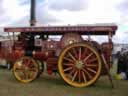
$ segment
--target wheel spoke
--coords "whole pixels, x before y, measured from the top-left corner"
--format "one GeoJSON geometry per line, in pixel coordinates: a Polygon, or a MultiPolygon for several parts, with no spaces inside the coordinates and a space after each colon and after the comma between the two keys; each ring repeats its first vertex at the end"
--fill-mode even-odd
{"type": "Polygon", "coordinates": [[[73,76],[72,81],[74,81],[78,72],[76,71],[73,76]]]}
{"type": "Polygon", "coordinates": [[[29,66],[31,64],[31,60],[29,59],[27,59],[27,63],[24,65],[29,66]]]}
{"type": "Polygon", "coordinates": [[[24,70],[25,66],[22,65],[18,66],[20,65],[15,65],[17,66],[15,70],[16,71],[20,71],[24,70]]]}
{"type": "Polygon", "coordinates": [[[69,52],[68,51],[68,55],[76,62],[77,61],[73,55],[69,52]]]}
{"type": "Polygon", "coordinates": [[[29,79],[33,78],[35,74],[33,72],[29,72],[28,74],[27,72],[27,78],[29,79]]]}
{"type": "Polygon", "coordinates": [[[63,63],[63,65],[68,66],[74,66],[74,64],[70,63],[63,63]]]}
{"type": "Polygon", "coordinates": [[[26,73],[26,79],[30,79],[33,78],[34,74],[32,70],[31,73],[29,69],[26,73]],[[32,74],[32,75],[31,76],[31,74],[32,74]]]}
{"type": "Polygon", "coordinates": [[[23,71],[23,76],[22,80],[27,79],[27,75],[25,71],[23,71]]]}
{"type": "Polygon", "coordinates": [[[87,68],[88,70],[96,74],[96,71],[90,68],[87,68]]]}
{"type": "Polygon", "coordinates": [[[83,56],[86,56],[87,48],[84,48],[83,56]]]}
{"type": "Polygon", "coordinates": [[[14,71],[21,77],[21,75],[24,75],[24,71],[18,70],[20,71],[16,70],[18,71],[14,71]]]}
{"type": "Polygon", "coordinates": [[[64,59],[70,62],[74,63],[75,62],[71,59],[66,57],[64,57],[64,59]]]}
{"type": "Polygon", "coordinates": [[[26,79],[29,79],[30,78],[29,74],[31,73],[27,72],[26,75],[26,79]]]}
{"type": "Polygon", "coordinates": [[[79,61],[81,58],[81,46],[79,49],[79,61]]]}
{"type": "Polygon", "coordinates": [[[76,69],[72,69],[69,74],[70,75],[72,75],[75,70],[76,69]]]}
{"type": "Polygon", "coordinates": [[[22,74],[19,75],[20,74],[18,74],[20,78],[22,80],[26,79],[25,78],[24,73],[23,71],[22,74]]]}
{"type": "Polygon", "coordinates": [[[90,80],[92,77],[87,70],[83,69],[82,69],[89,77],[90,80]]]}
{"type": "Polygon", "coordinates": [[[72,69],[72,67],[67,67],[69,68],[64,69],[64,72],[68,71],[72,69]]]}
{"type": "Polygon", "coordinates": [[[97,60],[97,58],[93,58],[95,59],[92,59],[88,62],[91,63],[97,60]]]}
{"type": "Polygon", "coordinates": [[[75,57],[77,58],[77,54],[78,55],[75,48],[72,48],[73,52],[75,57]]]}
{"type": "Polygon", "coordinates": [[[78,74],[79,82],[81,82],[81,71],[79,69],[78,74]]]}
{"type": "Polygon", "coordinates": [[[97,67],[99,65],[95,64],[86,64],[87,67],[97,67]]]}
{"type": "Polygon", "coordinates": [[[82,75],[85,83],[86,81],[87,83],[87,80],[85,76],[85,74],[82,70],[82,75]]]}
{"type": "Polygon", "coordinates": [[[92,53],[90,53],[86,58],[85,56],[84,62],[90,57],[94,54],[92,53]]]}
{"type": "Polygon", "coordinates": [[[31,71],[36,72],[37,70],[37,68],[30,68],[29,71],[31,71]]]}
{"type": "Polygon", "coordinates": [[[17,72],[21,71],[22,73],[22,70],[25,70],[21,68],[17,68],[16,70],[15,68],[15,72],[17,72]]]}

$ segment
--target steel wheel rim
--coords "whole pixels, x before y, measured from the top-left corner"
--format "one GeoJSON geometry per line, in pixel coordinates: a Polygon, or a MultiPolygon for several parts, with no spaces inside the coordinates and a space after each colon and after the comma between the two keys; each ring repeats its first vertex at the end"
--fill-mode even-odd
{"type": "Polygon", "coordinates": [[[83,87],[88,86],[94,83],[98,78],[100,74],[101,70],[101,60],[99,55],[96,50],[89,45],[87,44],[79,43],[75,43],[77,44],[73,44],[65,48],[60,55],[58,62],[58,66],[59,72],[61,76],[64,80],[65,81],[69,84],[75,87],[83,87]],[[75,54],[75,53],[73,54],[72,52],[74,51],[70,52],[72,50],[70,49],[74,50],[73,48],[78,48],[77,50],[77,53],[78,52],[80,53],[83,54],[83,48],[85,48],[89,50],[90,50],[90,53],[92,50],[92,55],[91,53],[86,56],[85,55],[86,59],[87,59],[91,60],[89,58],[94,55],[96,57],[97,63],[96,65],[95,64],[93,65],[89,65],[84,63],[84,68],[83,65],[83,60],[84,56],[82,57],[82,55],[81,56],[78,54],[77,55],[79,58],[75,58],[74,60],[75,54]],[[78,64],[76,63],[74,63],[74,66],[71,62],[75,60],[76,59],[77,59],[78,64]],[[69,61],[68,63],[70,62],[71,64],[64,64],[65,62],[64,58],[65,59],[67,59],[67,61],[69,61]],[[70,57],[68,58],[65,57],[68,55],[66,54],[70,54],[70,57]],[[91,76],[93,77],[89,77],[90,72],[91,72],[91,76]],[[96,66],[97,70],[96,70],[94,66],[96,66]],[[69,66],[65,68],[64,68],[65,66],[69,66]],[[92,76],[92,73],[96,73],[94,74],[92,76]],[[87,78],[91,78],[92,79],[87,79],[87,78]],[[82,60],[78,59],[81,58],[82,59],[82,60]],[[94,69],[92,68],[90,67],[94,67],[94,69]],[[86,69],[85,66],[85,65],[86,65],[86,69]],[[75,65],[75,70],[74,68],[75,65]],[[80,50],[79,51],[78,50],[79,49],[80,50]],[[66,73],[67,71],[68,73],[66,73]],[[82,48],[80,49],[79,48],[82,48]],[[72,66],[74,67],[71,67],[72,66]],[[68,75],[69,74],[69,77],[68,75]],[[76,79],[78,80],[75,80],[76,79]]]}
{"type": "Polygon", "coordinates": [[[23,83],[28,83],[34,80],[37,76],[39,72],[39,67],[37,63],[33,58],[29,57],[23,57],[19,59],[14,63],[13,70],[14,75],[17,80],[23,83]],[[28,60],[26,63],[25,60],[28,60]]]}

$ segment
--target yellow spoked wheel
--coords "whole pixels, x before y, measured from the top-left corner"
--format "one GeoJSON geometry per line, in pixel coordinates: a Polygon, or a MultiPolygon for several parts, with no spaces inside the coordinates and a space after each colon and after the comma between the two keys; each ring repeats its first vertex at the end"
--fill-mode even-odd
{"type": "Polygon", "coordinates": [[[101,61],[100,57],[98,53],[94,48],[89,45],[85,43],[76,43],[71,45],[70,45],[65,48],[60,55],[58,62],[58,66],[59,72],[61,76],[64,80],[65,81],[70,85],[71,85],[75,87],[83,87],[88,86],[94,83],[98,78],[100,74],[101,70],[101,61]]]}
{"type": "Polygon", "coordinates": [[[14,63],[13,70],[14,75],[17,80],[23,83],[28,83],[34,80],[37,76],[39,72],[39,66],[35,60],[33,58],[29,57],[23,57],[19,59],[14,63]]]}

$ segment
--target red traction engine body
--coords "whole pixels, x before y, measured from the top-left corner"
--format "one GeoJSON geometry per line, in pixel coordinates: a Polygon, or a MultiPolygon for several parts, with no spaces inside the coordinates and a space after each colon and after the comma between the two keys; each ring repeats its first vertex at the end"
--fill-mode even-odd
{"type": "Polygon", "coordinates": [[[13,44],[9,49],[11,50],[6,51],[4,55],[7,61],[11,62],[13,65],[13,69],[14,75],[16,79],[22,82],[27,83],[35,79],[43,70],[42,70],[44,65],[46,65],[46,69],[48,74],[52,74],[54,72],[59,72],[59,73],[64,80],[64,81],[73,86],[77,87],[81,87],[90,85],[94,83],[98,78],[101,74],[105,74],[106,70],[104,66],[104,61],[110,66],[111,57],[112,45],[112,37],[115,33],[116,28],[118,27],[115,25],[97,25],[93,25],[89,26],[56,26],[34,27],[25,27],[5,28],[5,32],[19,32],[21,33],[17,36],[17,40],[14,39],[10,40],[14,43],[13,44]],[[91,35],[104,35],[108,36],[108,42],[106,43],[100,44],[97,42],[90,39],[91,35]],[[53,38],[55,35],[60,36],[60,38],[59,39],[49,38],[52,34],[53,38]],[[86,39],[84,38],[85,35],[89,37],[86,39]],[[102,58],[103,55],[105,59],[102,58]],[[39,68],[40,66],[41,64],[41,68],[39,68]]]}

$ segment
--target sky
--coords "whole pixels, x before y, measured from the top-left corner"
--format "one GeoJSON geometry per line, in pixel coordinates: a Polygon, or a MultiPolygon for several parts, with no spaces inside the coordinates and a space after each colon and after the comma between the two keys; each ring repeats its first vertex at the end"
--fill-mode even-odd
{"type": "MultiPolygon", "coordinates": [[[[115,36],[113,37],[113,41],[116,43],[128,43],[128,18],[128,0],[36,0],[36,14],[37,26],[50,25],[65,25],[72,24],[70,25],[85,24],[105,23],[115,23],[118,27],[118,29],[115,36]]],[[[2,32],[4,27],[11,26],[29,26],[30,4],[30,0],[0,0],[0,29],[1,33],[0,34],[4,34],[2,32]]],[[[97,39],[104,39],[104,37],[101,37],[97,39]]]]}

